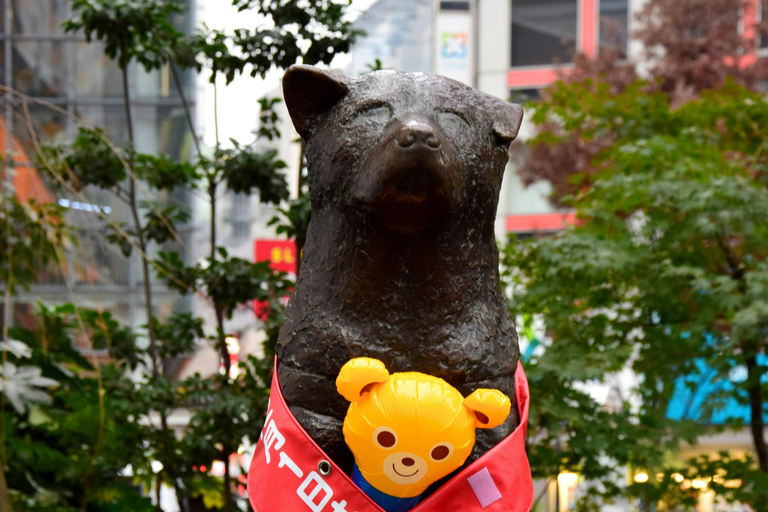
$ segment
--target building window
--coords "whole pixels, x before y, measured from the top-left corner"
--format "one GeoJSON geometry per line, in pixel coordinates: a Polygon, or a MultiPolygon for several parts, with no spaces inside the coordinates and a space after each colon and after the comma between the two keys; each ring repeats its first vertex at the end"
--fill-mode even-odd
{"type": "Polygon", "coordinates": [[[529,101],[535,101],[541,99],[540,88],[519,88],[511,91],[509,101],[516,103],[522,104],[529,101]]]}
{"type": "Polygon", "coordinates": [[[512,0],[512,66],[536,66],[570,62],[577,46],[577,0],[512,0]]]}
{"type": "Polygon", "coordinates": [[[12,87],[25,94],[40,97],[59,97],[64,96],[66,65],[64,45],[59,42],[37,41],[15,41],[12,46],[13,58],[13,76],[12,87]]]}
{"type": "Polygon", "coordinates": [[[250,209],[251,199],[250,195],[241,193],[237,193],[233,195],[232,202],[232,214],[233,218],[248,219],[250,216],[250,209]]]}
{"type": "Polygon", "coordinates": [[[62,23],[71,16],[70,2],[58,0],[37,0],[33,1],[21,0],[10,0],[13,15],[11,19],[12,25],[11,29],[13,34],[26,36],[31,35],[64,35],[62,23]]]}
{"type": "Polygon", "coordinates": [[[247,221],[234,221],[232,224],[232,237],[236,239],[250,239],[251,231],[251,223],[247,221]]]}
{"type": "Polygon", "coordinates": [[[628,21],[628,0],[600,0],[599,5],[599,44],[600,48],[619,49],[622,55],[626,57],[627,45],[628,21]]]}
{"type": "Polygon", "coordinates": [[[251,231],[251,199],[250,195],[242,194],[234,194],[232,201],[230,215],[230,220],[232,227],[232,237],[238,239],[249,239],[251,231]]]}
{"type": "MultiPolygon", "coordinates": [[[[760,7],[760,20],[768,22],[768,0],[762,0],[760,7]]],[[[760,48],[768,48],[768,33],[763,31],[759,34],[760,40],[760,48]]]]}

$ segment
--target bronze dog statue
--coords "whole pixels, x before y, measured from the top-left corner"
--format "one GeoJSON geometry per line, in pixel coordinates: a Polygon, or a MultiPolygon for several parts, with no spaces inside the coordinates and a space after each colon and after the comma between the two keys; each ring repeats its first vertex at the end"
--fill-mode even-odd
{"type": "MultiPolygon", "coordinates": [[[[326,452],[345,469],[351,468],[351,455],[344,442],[341,425],[349,404],[336,391],[334,382],[342,365],[351,358],[365,356],[380,359],[392,372],[418,371],[444,379],[466,396],[479,387],[499,389],[514,401],[514,376],[519,354],[516,332],[499,285],[498,254],[494,232],[494,220],[510,142],[516,137],[522,118],[522,108],[437,75],[376,71],[354,80],[334,72],[306,66],[292,66],[282,79],[285,101],[297,131],[305,139],[312,212],[298,283],[286,310],[278,344],[279,376],[286,402],[301,425],[326,452]]],[[[480,432],[469,463],[488,450],[514,429],[519,421],[514,402],[511,415],[502,426],[480,432]]]]}

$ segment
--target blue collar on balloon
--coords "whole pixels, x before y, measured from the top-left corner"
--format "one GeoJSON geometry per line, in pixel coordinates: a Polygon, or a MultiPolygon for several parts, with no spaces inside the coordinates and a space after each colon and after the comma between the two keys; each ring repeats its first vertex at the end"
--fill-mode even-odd
{"type": "Polygon", "coordinates": [[[402,498],[396,497],[385,493],[372,486],[361,474],[356,463],[354,465],[352,479],[355,484],[383,509],[387,512],[406,512],[416,505],[420,498],[421,494],[414,497],[402,498]]]}

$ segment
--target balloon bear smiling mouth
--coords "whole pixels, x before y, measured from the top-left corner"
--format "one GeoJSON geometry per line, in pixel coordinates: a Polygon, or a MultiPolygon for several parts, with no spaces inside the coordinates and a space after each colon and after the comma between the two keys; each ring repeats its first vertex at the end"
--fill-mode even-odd
{"type": "Polygon", "coordinates": [[[419,469],[415,469],[417,470],[413,473],[411,474],[403,474],[397,471],[397,470],[394,463],[392,466],[393,471],[402,477],[409,478],[415,476],[419,471],[419,469]]]}
{"type": "Polygon", "coordinates": [[[412,452],[399,452],[392,454],[385,458],[381,467],[386,477],[396,484],[409,486],[423,479],[429,472],[429,468],[428,464],[423,458],[412,452]]]}

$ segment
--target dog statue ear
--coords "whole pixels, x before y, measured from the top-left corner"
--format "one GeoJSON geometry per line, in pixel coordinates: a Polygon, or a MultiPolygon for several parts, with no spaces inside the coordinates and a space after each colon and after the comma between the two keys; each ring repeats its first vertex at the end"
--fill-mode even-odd
{"type": "Polygon", "coordinates": [[[477,419],[476,428],[493,428],[503,423],[509,414],[511,409],[511,403],[508,397],[498,390],[486,389],[478,389],[464,399],[463,404],[474,413],[477,419]]]}
{"type": "Polygon", "coordinates": [[[509,102],[500,100],[496,100],[493,106],[496,113],[493,125],[493,133],[501,145],[508,146],[517,136],[523,117],[523,109],[519,105],[509,102]]]}
{"type": "Polygon", "coordinates": [[[306,65],[292,65],[285,73],[282,81],[283,93],[287,108],[296,129],[302,138],[306,140],[311,136],[315,122],[320,115],[328,111],[349,92],[350,79],[339,73],[306,65]]]}
{"type": "Polygon", "coordinates": [[[362,398],[363,394],[369,391],[373,384],[382,383],[389,380],[389,373],[382,362],[376,359],[361,357],[352,359],[343,365],[336,380],[337,391],[350,402],[357,402],[362,398]]]}

